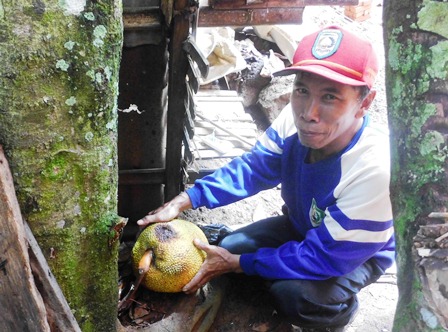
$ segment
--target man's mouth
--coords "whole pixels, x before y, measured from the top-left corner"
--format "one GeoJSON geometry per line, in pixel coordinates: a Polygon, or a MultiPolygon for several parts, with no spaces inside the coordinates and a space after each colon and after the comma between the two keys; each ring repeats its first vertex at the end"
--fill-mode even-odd
{"type": "Polygon", "coordinates": [[[304,130],[300,130],[299,128],[299,132],[301,136],[308,137],[314,137],[320,135],[320,133],[315,131],[304,130]]]}

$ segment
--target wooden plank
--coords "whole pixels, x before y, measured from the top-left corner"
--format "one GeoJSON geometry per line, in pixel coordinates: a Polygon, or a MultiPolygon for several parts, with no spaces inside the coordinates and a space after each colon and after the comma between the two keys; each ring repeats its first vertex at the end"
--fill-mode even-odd
{"type": "Polygon", "coordinates": [[[24,225],[15,192],[12,176],[2,148],[0,145],[0,267],[0,306],[1,310],[0,331],[50,331],[50,327],[47,321],[45,306],[35,284],[31,271],[24,225]]]}
{"type": "Polygon", "coordinates": [[[126,31],[132,30],[151,29],[161,29],[161,23],[162,19],[160,13],[160,11],[157,7],[157,10],[135,13],[123,12],[123,24],[126,31]]]}
{"type": "Polygon", "coordinates": [[[153,184],[163,184],[165,180],[165,168],[153,168],[151,169],[141,169],[119,170],[119,185],[139,185],[144,184],[144,185],[148,184],[152,185],[153,184]]]}
{"type": "MultiPolygon", "coordinates": [[[[228,138],[232,136],[228,133],[217,128],[215,129],[210,128],[196,127],[195,130],[195,135],[204,136],[212,134],[214,132],[215,136],[218,137],[228,138]]],[[[232,129],[232,132],[247,139],[256,139],[257,135],[255,131],[253,131],[245,129],[232,129]]]]}
{"type": "Polygon", "coordinates": [[[239,96],[236,91],[224,90],[200,90],[195,96],[198,111],[195,121],[195,134],[194,139],[196,148],[193,154],[197,164],[201,168],[211,162],[218,161],[221,163],[240,156],[251,149],[255,144],[260,133],[251,116],[246,112],[242,103],[243,99],[239,96]],[[214,146],[203,141],[207,135],[215,135],[217,141],[214,146]],[[219,140],[223,143],[221,147],[219,140]]]}
{"type": "Polygon", "coordinates": [[[204,117],[200,114],[197,114],[198,117],[202,120],[207,121],[213,124],[218,129],[227,133],[233,137],[236,138],[250,147],[252,147],[253,143],[246,140],[246,138],[239,135],[233,131],[230,130],[220,125],[217,121],[213,121],[209,119],[204,117]]]}
{"type": "MultiPolygon", "coordinates": [[[[229,135],[228,137],[216,137],[219,139],[229,142],[236,148],[240,148],[245,150],[248,151],[250,150],[247,145],[240,141],[236,139],[232,139],[229,135]]],[[[195,137],[194,141],[196,145],[195,148],[199,150],[206,150],[211,148],[207,145],[201,140],[202,136],[195,136],[195,137]]],[[[254,145],[257,139],[253,139],[254,145]]]]}
{"type": "Polygon", "coordinates": [[[82,332],[65,298],[60,287],[51,271],[45,258],[32,232],[27,223],[25,223],[25,231],[29,246],[30,263],[34,278],[38,287],[39,292],[42,297],[46,308],[47,316],[52,331],[65,331],[82,332]]]}
{"type": "Polygon", "coordinates": [[[354,16],[358,16],[368,14],[370,14],[371,6],[369,5],[365,5],[363,6],[353,6],[345,7],[344,13],[346,16],[350,16],[350,15],[354,16]]]}
{"type": "MultiPolygon", "coordinates": [[[[218,123],[224,127],[225,127],[230,130],[238,129],[239,130],[245,130],[252,131],[257,134],[258,130],[258,129],[255,123],[246,121],[221,121],[218,123]]],[[[213,124],[203,121],[199,120],[195,120],[195,127],[198,127],[210,129],[216,128],[213,124]]]]}
{"type": "Polygon", "coordinates": [[[244,121],[253,122],[253,118],[249,114],[244,112],[243,106],[239,103],[199,103],[195,106],[197,106],[198,113],[202,114],[211,120],[234,121],[244,121]]]}
{"type": "Polygon", "coordinates": [[[257,8],[264,9],[281,8],[284,12],[291,8],[298,7],[302,7],[314,5],[326,5],[341,6],[354,5],[358,4],[358,0],[259,0],[255,1],[241,0],[210,0],[209,3],[211,8],[218,9],[244,9],[242,8],[253,9],[257,8]]]}
{"type": "Polygon", "coordinates": [[[198,97],[200,98],[195,98],[196,103],[200,105],[205,104],[219,104],[223,103],[227,105],[230,104],[241,105],[239,109],[244,109],[243,105],[242,104],[242,99],[239,97],[208,97],[206,98],[202,97],[198,97]]]}
{"type": "Polygon", "coordinates": [[[199,96],[199,98],[196,94],[195,99],[197,103],[206,102],[215,102],[219,103],[226,102],[238,102],[242,103],[243,102],[243,98],[239,96],[199,96]]]}
{"type": "Polygon", "coordinates": [[[226,109],[230,109],[228,108],[233,107],[237,110],[243,114],[244,114],[244,107],[241,100],[233,99],[235,100],[230,100],[229,98],[225,98],[215,99],[210,98],[208,99],[195,99],[196,103],[196,105],[200,106],[200,108],[205,108],[209,107],[213,109],[216,108],[225,110],[226,109]]]}
{"type": "Polygon", "coordinates": [[[236,91],[232,90],[199,90],[197,94],[196,93],[195,98],[224,97],[237,97],[241,99],[242,101],[242,97],[238,97],[238,93],[236,91]]]}
{"type": "Polygon", "coordinates": [[[215,150],[209,149],[211,150],[201,150],[198,154],[198,151],[195,151],[194,154],[195,158],[200,159],[205,159],[226,158],[233,158],[241,156],[243,153],[247,152],[246,150],[242,149],[235,148],[224,154],[222,154],[215,150]]]}

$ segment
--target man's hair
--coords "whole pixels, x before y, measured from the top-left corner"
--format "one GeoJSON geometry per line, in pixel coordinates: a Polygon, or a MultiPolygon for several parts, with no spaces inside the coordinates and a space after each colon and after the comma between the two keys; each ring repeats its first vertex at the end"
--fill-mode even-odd
{"type": "MultiPolygon", "coordinates": [[[[370,91],[370,88],[366,85],[362,85],[364,86],[353,86],[354,89],[358,90],[359,94],[359,100],[361,101],[365,99],[363,98],[366,98],[370,91]]],[[[303,77],[307,72],[303,71],[297,71],[295,79],[297,80],[298,79],[303,77]]]]}
{"type": "Polygon", "coordinates": [[[370,91],[370,88],[366,85],[364,86],[355,87],[358,89],[359,93],[359,97],[361,101],[365,99],[363,98],[366,98],[370,91]]]}

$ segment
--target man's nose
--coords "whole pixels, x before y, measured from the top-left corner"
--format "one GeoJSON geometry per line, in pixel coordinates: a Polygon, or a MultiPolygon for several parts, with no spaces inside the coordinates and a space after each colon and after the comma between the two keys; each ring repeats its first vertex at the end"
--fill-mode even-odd
{"type": "Polygon", "coordinates": [[[310,121],[318,122],[319,120],[319,103],[314,99],[310,99],[306,104],[303,110],[303,114],[302,117],[303,117],[305,121],[312,122],[310,121]]]}

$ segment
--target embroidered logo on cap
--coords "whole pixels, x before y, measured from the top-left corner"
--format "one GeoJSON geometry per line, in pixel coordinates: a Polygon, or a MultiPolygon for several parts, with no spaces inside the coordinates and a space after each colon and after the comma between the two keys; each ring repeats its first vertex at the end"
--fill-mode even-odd
{"type": "Polygon", "coordinates": [[[321,31],[317,36],[312,49],[312,54],[318,59],[323,59],[329,57],[335,53],[338,49],[343,36],[341,31],[329,29],[321,31]]]}

